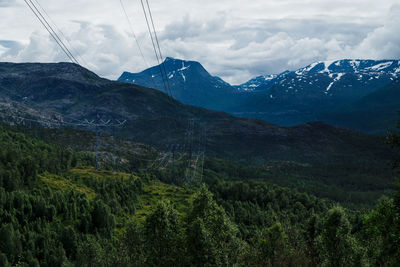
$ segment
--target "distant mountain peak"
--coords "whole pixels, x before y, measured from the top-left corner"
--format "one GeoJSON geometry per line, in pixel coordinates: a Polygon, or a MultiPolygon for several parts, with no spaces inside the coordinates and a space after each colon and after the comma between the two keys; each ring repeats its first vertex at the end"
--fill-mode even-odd
{"type": "MultiPolygon", "coordinates": [[[[308,79],[308,87],[318,84],[321,85],[321,80],[324,80],[325,94],[329,95],[331,90],[341,79],[349,74],[353,75],[359,81],[364,81],[364,83],[379,79],[382,77],[388,82],[400,76],[400,60],[372,60],[350,59],[342,59],[340,60],[336,60],[318,61],[294,71],[286,71],[277,75],[269,75],[259,76],[239,86],[235,86],[241,91],[264,91],[278,84],[282,85],[288,91],[291,89],[297,90],[295,84],[299,85],[300,83],[302,88],[305,88],[305,80],[308,79]],[[319,78],[310,78],[316,75],[323,75],[319,78]]],[[[352,87],[350,83],[347,87],[352,87]]]]}
{"type": "MultiPolygon", "coordinates": [[[[236,91],[236,89],[220,78],[212,75],[197,61],[191,61],[167,57],[163,63],[166,71],[168,82],[172,90],[172,94],[174,98],[186,104],[211,108],[218,109],[218,101],[231,95],[236,91]]],[[[160,71],[160,66],[155,66],[138,73],[134,73],[124,72],[118,80],[122,82],[135,84],[147,87],[151,87],[165,92],[165,86],[160,71]]]]}
{"type": "Polygon", "coordinates": [[[392,73],[400,72],[400,68],[398,71],[399,64],[399,60],[371,60],[349,59],[344,59],[340,60],[326,61],[321,61],[315,62],[303,68],[300,68],[294,72],[298,75],[302,75],[310,73],[326,73],[328,74],[342,72],[350,73],[369,72],[387,72],[392,73]]]}

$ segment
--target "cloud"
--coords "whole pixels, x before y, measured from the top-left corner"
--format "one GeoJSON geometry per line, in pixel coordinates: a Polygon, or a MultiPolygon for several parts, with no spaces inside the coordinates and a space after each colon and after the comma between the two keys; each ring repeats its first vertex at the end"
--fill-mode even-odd
{"type": "MultiPolygon", "coordinates": [[[[61,29],[66,37],[62,39],[76,59],[85,67],[104,77],[114,79],[118,77],[124,70],[139,71],[147,67],[139,53],[136,44],[128,35],[128,33],[121,32],[112,25],[97,25],[90,23],[76,21],[77,29],[61,29]]],[[[33,62],[64,62],[69,61],[68,58],[53,39],[46,33],[35,31],[30,36],[29,41],[25,44],[20,42],[0,40],[0,44],[7,51],[0,55],[0,61],[24,62],[28,61],[33,62]]],[[[152,48],[146,42],[142,43],[146,58],[150,59],[152,55],[152,48]]],[[[139,36],[140,39],[144,39],[144,36],[139,36]]],[[[149,62],[153,64],[156,62],[149,62]]]]}
{"type": "Polygon", "coordinates": [[[380,58],[385,58],[389,59],[394,58],[400,58],[400,36],[398,33],[400,22],[400,5],[393,5],[391,9],[388,17],[383,26],[377,28],[369,33],[367,37],[349,53],[358,57],[362,57],[369,54],[371,58],[379,59],[380,58]]]}
{"type": "Polygon", "coordinates": [[[16,2],[18,1],[14,0],[0,0],[0,8],[4,7],[8,7],[16,5],[16,2]]]}
{"type": "MultiPolygon", "coordinates": [[[[400,6],[392,4],[397,0],[368,1],[364,0],[307,0],[307,6],[304,1],[292,0],[254,0],[245,5],[238,1],[223,0],[185,1],[172,0],[167,2],[159,0],[151,1],[153,8],[153,14],[164,56],[200,61],[211,74],[220,76],[229,82],[237,84],[259,75],[277,73],[288,69],[293,70],[320,60],[347,58],[400,58],[400,37],[397,29],[400,24],[400,6]]],[[[77,0],[70,4],[66,0],[54,1],[42,0],[43,4],[71,43],[71,51],[84,65],[102,76],[115,79],[124,71],[138,72],[156,63],[150,39],[138,3],[125,1],[126,6],[133,23],[139,43],[146,59],[143,60],[133,39],[117,1],[93,0],[77,0]]],[[[2,37],[6,36],[7,40],[0,41],[0,60],[20,62],[29,61],[51,62],[58,61],[67,61],[66,57],[25,6],[19,7],[7,7],[18,3],[11,0],[0,0],[0,15],[4,22],[0,26],[2,37]],[[25,20],[15,20],[16,15],[27,14],[25,20]]]]}
{"type": "Polygon", "coordinates": [[[399,7],[392,6],[390,13],[381,25],[375,25],[367,21],[349,22],[337,22],[329,20],[315,19],[302,20],[292,19],[270,20],[255,20],[253,24],[227,23],[227,19],[222,17],[223,27],[209,27],[205,30],[206,24],[187,17],[166,27],[163,37],[163,47],[167,47],[168,54],[172,56],[197,60],[204,64],[207,69],[232,83],[241,83],[248,79],[258,75],[276,73],[289,69],[293,70],[307,65],[316,61],[347,58],[362,58],[367,59],[400,58],[400,37],[397,33],[397,27],[400,23],[399,7]],[[192,29],[190,35],[185,33],[187,29],[192,29]],[[178,33],[180,28],[184,29],[182,34],[178,33]]]}

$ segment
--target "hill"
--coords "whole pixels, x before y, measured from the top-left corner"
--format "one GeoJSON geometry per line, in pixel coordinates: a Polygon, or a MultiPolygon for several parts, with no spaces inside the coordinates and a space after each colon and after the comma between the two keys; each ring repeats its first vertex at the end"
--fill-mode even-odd
{"type": "Polygon", "coordinates": [[[1,113],[4,121],[16,121],[20,116],[40,120],[41,125],[55,127],[68,123],[103,119],[104,121],[112,119],[127,120],[125,126],[118,130],[119,136],[165,149],[172,145],[180,145],[181,149],[188,142],[187,133],[192,133],[192,143],[201,136],[204,130],[207,134],[205,142],[208,155],[245,162],[260,163],[278,160],[293,160],[301,162],[354,162],[387,161],[392,157],[379,137],[367,135],[322,123],[311,123],[290,127],[280,127],[260,120],[237,118],[225,113],[212,111],[185,105],[170,98],[160,91],[144,87],[106,80],[79,66],[67,63],[51,64],[22,64],[0,63],[0,97],[3,109],[1,113]],[[194,126],[191,131],[188,126],[191,119],[195,119],[194,126]]]}
{"type": "Polygon", "coordinates": [[[400,111],[400,79],[398,78],[387,85],[373,92],[350,104],[345,105],[340,109],[335,110],[330,113],[322,115],[328,122],[346,127],[350,125],[358,130],[372,132],[376,129],[381,129],[374,132],[377,133],[381,133],[386,130],[392,130],[394,127],[387,127],[390,125],[396,125],[399,116],[398,112],[400,111]]]}

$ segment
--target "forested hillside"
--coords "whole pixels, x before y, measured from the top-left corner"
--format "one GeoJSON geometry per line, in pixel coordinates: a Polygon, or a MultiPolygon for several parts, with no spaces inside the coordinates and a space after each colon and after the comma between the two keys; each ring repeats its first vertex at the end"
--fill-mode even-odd
{"type": "MultiPolygon", "coordinates": [[[[331,201],[262,181],[236,181],[215,166],[203,177],[206,184],[198,187],[178,183],[183,179],[167,170],[145,171],[127,173],[93,169],[93,156],[89,153],[77,152],[59,145],[50,145],[3,126],[0,130],[0,144],[2,148],[0,158],[0,266],[234,266],[368,266],[395,266],[400,262],[399,253],[400,230],[399,226],[400,202],[400,193],[393,194],[392,198],[384,197],[373,210],[348,210],[331,201]]],[[[391,139],[395,145],[400,139],[394,134],[391,139]]]]}

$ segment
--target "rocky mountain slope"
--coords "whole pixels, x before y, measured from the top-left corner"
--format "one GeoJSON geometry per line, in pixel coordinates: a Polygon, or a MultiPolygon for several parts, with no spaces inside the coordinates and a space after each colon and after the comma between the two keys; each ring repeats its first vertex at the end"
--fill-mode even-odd
{"type": "MultiPolygon", "coordinates": [[[[165,149],[173,145],[180,145],[184,150],[188,145],[188,135],[194,148],[202,136],[206,136],[205,148],[208,155],[251,163],[260,163],[279,160],[290,160],[302,162],[319,162],[332,164],[339,162],[374,162],[387,160],[392,156],[379,137],[371,136],[318,122],[304,124],[293,127],[282,127],[258,120],[234,117],[228,114],[185,105],[170,98],[160,91],[135,85],[106,80],[79,66],[67,63],[51,64],[22,64],[0,63],[0,99],[3,104],[1,112],[3,119],[11,120],[22,117],[40,120],[44,126],[54,127],[56,121],[70,123],[102,119],[103,121],[115,119],[126,120],[124,126],[117,130],[119,135],[126,138],[165,149]],[[188,127],[190,119],[194,120],[192,127],[188,127]]],[[[110,131],[113,129],[107,128],[103,131],[110,131]]]]}

